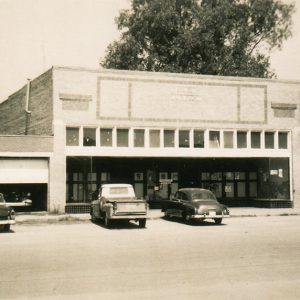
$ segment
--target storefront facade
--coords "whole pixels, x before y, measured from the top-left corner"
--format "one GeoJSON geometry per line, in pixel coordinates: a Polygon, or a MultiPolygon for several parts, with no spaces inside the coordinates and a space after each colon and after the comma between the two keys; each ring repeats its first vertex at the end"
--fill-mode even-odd
{"type": "Polygon", "coordinates": [[[178,188],[196,186],[212,189],[221,202],[231,206],[294,207],[300,195],[300,186],[296,179],[300,174],[299,165],[300,155],[299,116],[300,82],[257,79],[124,71],[102,70],[90,70],[78,68],[55,67],[36,79],[40,84],[31,83],[27,99],[23,101],[30,111],[30,118],[25,119],[27,133],[36,135],[47,134],[53,137],[53,148],[49,159],[48,210],[63,211],[87,206],[102,183],[120,182],[133,184],[138,197],[154,202],[169,198],[178,188]],[[34,106],[35,101],[40,101],[33,91],[38,90],[40,95],[43,87],[47,89],[44,93],[42,104],[48,103],[48,114],[44,108],[38,117],[41,105],[34,106]]]}

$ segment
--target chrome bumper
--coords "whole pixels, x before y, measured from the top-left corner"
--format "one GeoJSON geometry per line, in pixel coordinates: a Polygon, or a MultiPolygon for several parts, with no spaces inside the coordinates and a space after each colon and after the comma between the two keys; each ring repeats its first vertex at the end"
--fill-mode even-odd
{"type": "Polygon", "coordinates": [[[110,216],[110,219],[129,219],[127,220],[131,219],[129,220],[140,219],[146,219],[147,217],[147,215],[143,214],[145,215],[114,215],[110,216]]]}
{"type": "Polygon", "coordinates": [[[204,214],[202,215],[198,214],[196,215],[192,215],[191,214],[190,219],[211,219],[226,218],[230,217],[230,215],[217,215],[211,216],[213,215],[204,214]]]}
{"type": "Polygon", "coordinates": [[[16,223],[15,220],[1,220],[0,223],[0,225],[4,225],[8,224],[13,225],[16,223]]]}

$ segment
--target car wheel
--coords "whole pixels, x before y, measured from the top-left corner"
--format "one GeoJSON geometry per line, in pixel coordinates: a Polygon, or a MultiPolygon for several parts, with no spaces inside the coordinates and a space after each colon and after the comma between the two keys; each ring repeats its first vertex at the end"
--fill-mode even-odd
{"type": "Polygon", "coordinates": [[[7,232],[10,230],[10,224],[5,224],[3,228],[4,231],[7,232]]]}
{"type": "Polygon", "coordinates": [[[170,216],[167,210],[165,210],[165,216],[164,214],[165,218],[169,219],[167,218],[170,218],[170,216]]]}
{"type": "Polygon", "coordinates": [[[139,222],[139,227],[141,228],[145,228],[146,226],[146,219],[140,219],[139,222]]]}
{"type": "Polygon", "coordinates": [[[190,220],[191,220],[189,215],[188,214],[184,212],[182,215],[184,221],[186,222],[190,222],[190,220]]]}
{"type": "Polygon", "coordinates": [[[111,221],[108,217],[106,213],[105,216],[104,220],[105,226],[106,228],[110,228],[111,226],[111,221]]]}
{"type": "Polygon", "coordinates": [[[222,222],[222,218],[216,218],[215,220],[214,218],[215,224],[220,225],[222,222]]]}

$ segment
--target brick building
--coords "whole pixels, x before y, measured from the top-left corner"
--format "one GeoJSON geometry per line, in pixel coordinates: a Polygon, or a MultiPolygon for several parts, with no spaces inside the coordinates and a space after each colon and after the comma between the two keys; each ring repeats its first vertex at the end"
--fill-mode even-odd
{"type": "Polygon", "coordinates": [[[0,189],[8,195],[31,192],[34,204],[32,209],[54,211],[78,211],[87,208],[95,190],[104,182],[121,182],[133,184],[138,197],[145,198],[154,203],[168,198],[178,187],[199,186],[211,189],[222,203],[232,206],[289,207],[299,205],[300,197],[300,141],[299,119],[300,82],[261,79],[109,70],[92,70],[80,68],[54,67],[26,85],[0,104],[0,189]]]}

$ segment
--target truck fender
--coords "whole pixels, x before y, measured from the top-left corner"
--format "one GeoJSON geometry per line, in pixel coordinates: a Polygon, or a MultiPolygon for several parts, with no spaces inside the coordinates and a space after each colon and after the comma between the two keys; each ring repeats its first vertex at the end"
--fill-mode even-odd
{"type": "Polygon", "coordinates": [[[102,208],[104,213],[109,217],[111,217],[113,213],[113,205],[110,203],[105,203],[102,208]]]}

